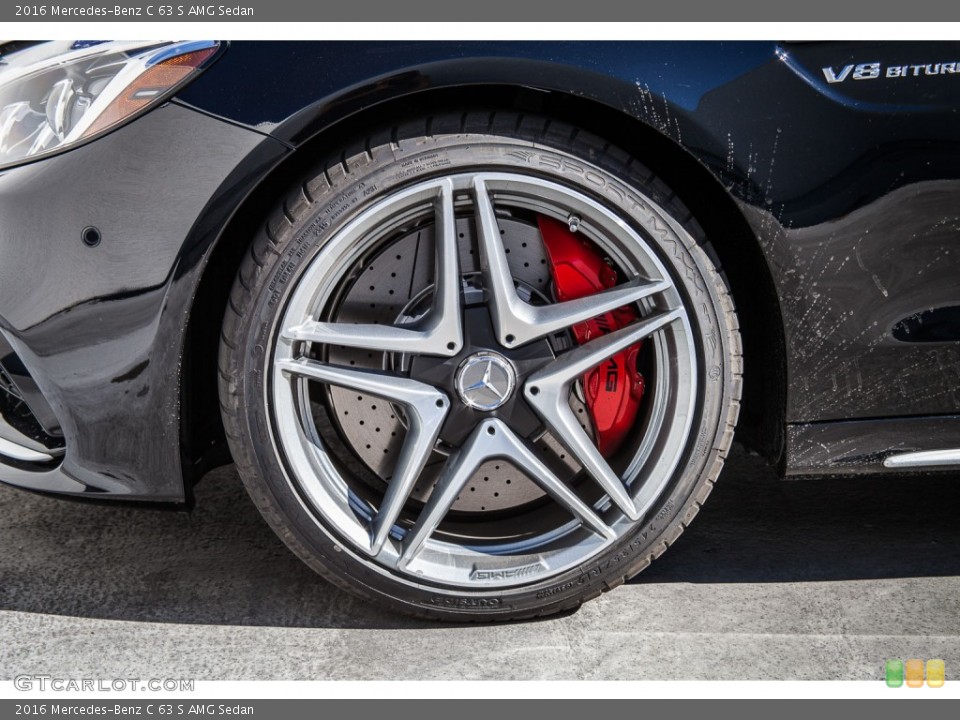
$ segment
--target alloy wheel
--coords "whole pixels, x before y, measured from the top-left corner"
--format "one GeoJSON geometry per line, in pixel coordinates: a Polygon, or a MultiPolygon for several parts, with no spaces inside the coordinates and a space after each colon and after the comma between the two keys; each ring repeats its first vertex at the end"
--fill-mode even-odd
{"type": "Polygon", "coordinates": [[[336,232],[300,270],[278,318],[264,384],[273,440],[284,460],[289,482],[319,523],[334,530],[346,549],[372,560],[371,566],[401,582],[461,588],[505,588],[548,579],[597,556],[645,520],[680,464],[695,417],[698,369],[687,305],[650,241],[619,214],[582,191],[535,175],[503,172],[465,172],[426,180],[378,199],[336,232]],[[613,454],[602,454],[585,408],[583,378],[594,368],[637,343],[648,390],[627,442],[613,454]],[[551,287],[549,260],[536,221],[544,217],[561,222],[599,251],[617,274],[614,287],[576,300],[557,301],[551,287]],[[573,327],[626,305],[636,310],[636,321],[579,345],[573,337],[573,327]]]}

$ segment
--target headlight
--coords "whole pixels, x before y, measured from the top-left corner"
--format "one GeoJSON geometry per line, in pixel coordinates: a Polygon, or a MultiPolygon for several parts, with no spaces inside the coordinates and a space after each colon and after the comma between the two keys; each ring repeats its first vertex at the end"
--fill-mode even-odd
{"type": "Polygon", "coordinates": [[[165,99],[191,79],[217,51],[219,43],[204,41],[171,43],[117,42],[41,43],[0,56],[0,167],[63,150],[107,132],[165,99]]]}

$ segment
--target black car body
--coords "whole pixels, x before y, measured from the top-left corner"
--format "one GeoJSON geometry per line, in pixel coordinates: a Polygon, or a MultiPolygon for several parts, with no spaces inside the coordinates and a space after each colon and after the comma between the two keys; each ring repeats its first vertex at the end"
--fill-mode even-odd
{"type": "MultiPolygon", "coordinates": [[[[86,497],[186,503],[195,480],[212,464],[227,461],[217,395],[217,347],[230,289],[256,226],[296,175],[333,148],[390,118],[454,108],[496,107],[538,113],[585,129],[638,157],[675,191],[711,239],[737,307],[743,344],[744,385],[737,437],[789,476],[932,471],[959,461],[957,454],[899,465],[892,457],[960,448],[960,205],[960,43],[588,42],[223,42],[193,79],[159,104],[95,139],[50,155],[9,163],[0,172],[0,436],[35,453],[0,453],[0,481],[28,489],[86,497]]],[[[14,59],[26,46],[13,44],[0,57],[14,59]]]]}

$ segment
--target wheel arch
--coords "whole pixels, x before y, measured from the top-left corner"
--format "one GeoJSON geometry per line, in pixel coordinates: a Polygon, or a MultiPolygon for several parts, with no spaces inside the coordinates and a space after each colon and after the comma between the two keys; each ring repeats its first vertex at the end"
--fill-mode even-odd
{"type": "Polygon", "coordinates": [[[744,349],[745,376],[738,437],[774,465],[783,466],[786,363],[782,321],[774,282],[759,242],[734,200],[702,160],[651,124],[622,109],[572,93],[541,90],[522,85],[478,84],[465,87],[434,88],[406,93],[346,114],[329,103],[316,109],[317,117],[296,119],[300,128],[308,126],[317,130],[265,176],[243,202],[217,238],[196,293],[187,328],[181,380],[181,440],[187,490],[207,467],[229,461],[217,394],[217,358],[221,324],[236,273],[259,224],[295,180],[321,159],[336,163],[335,151],[383,125],[384,116],[399,119],[464,108],[494,108],[539,114],[576,125],[637,157],[676,192],[713,244],[737,306],[744,349]]]}

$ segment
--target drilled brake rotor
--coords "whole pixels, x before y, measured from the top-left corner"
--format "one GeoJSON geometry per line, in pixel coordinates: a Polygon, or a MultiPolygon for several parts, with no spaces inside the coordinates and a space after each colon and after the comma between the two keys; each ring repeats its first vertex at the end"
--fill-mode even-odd
{"type": "MultiPolygon", "coordinates": [[[[332,319],[338,322],[394,324],[431,290],[435,252],[433,225],[429,225],[400,236],[352,274],[352,285],[347,288],[332,319]]],[[[345,388],[333,386],[329,388],[329,405],[343,439],[365,466],[384,482],[389,481],[402,447],[406,431],[402,414],[389,402],[345,388]]],[[[498,511],[524,505],[543,496],[543,491],[527,477],[523,470],[506,461],[498,460],[485,462],[473,476],[453,506],[453,510],[472,512],[498,511]]],[[[551,277],[540,232],[535,226],[510,217],[500,217],[499,222],[511,272],[519,288],[540,296],[548,296],[551,277]]],[[[531,439],[541,458],[560,478],[568,479],[579,473],[580,467],[548,433],[531,439]]],[[[390,365],[392,359],[381,353],[329,345],[328,360],[331,364],[382,370],[390,365]]],[[[480,271],[472,219],[457,219],[461,272],[465,278],[480,271]]],[[[448,453],[453,449],[439,446],[411,494],[414,499],[425,503],[448,453]]],[[[571,406],[586,429],[590,433],[588,414],[581,400],[572,395],[571,406]]]]}

